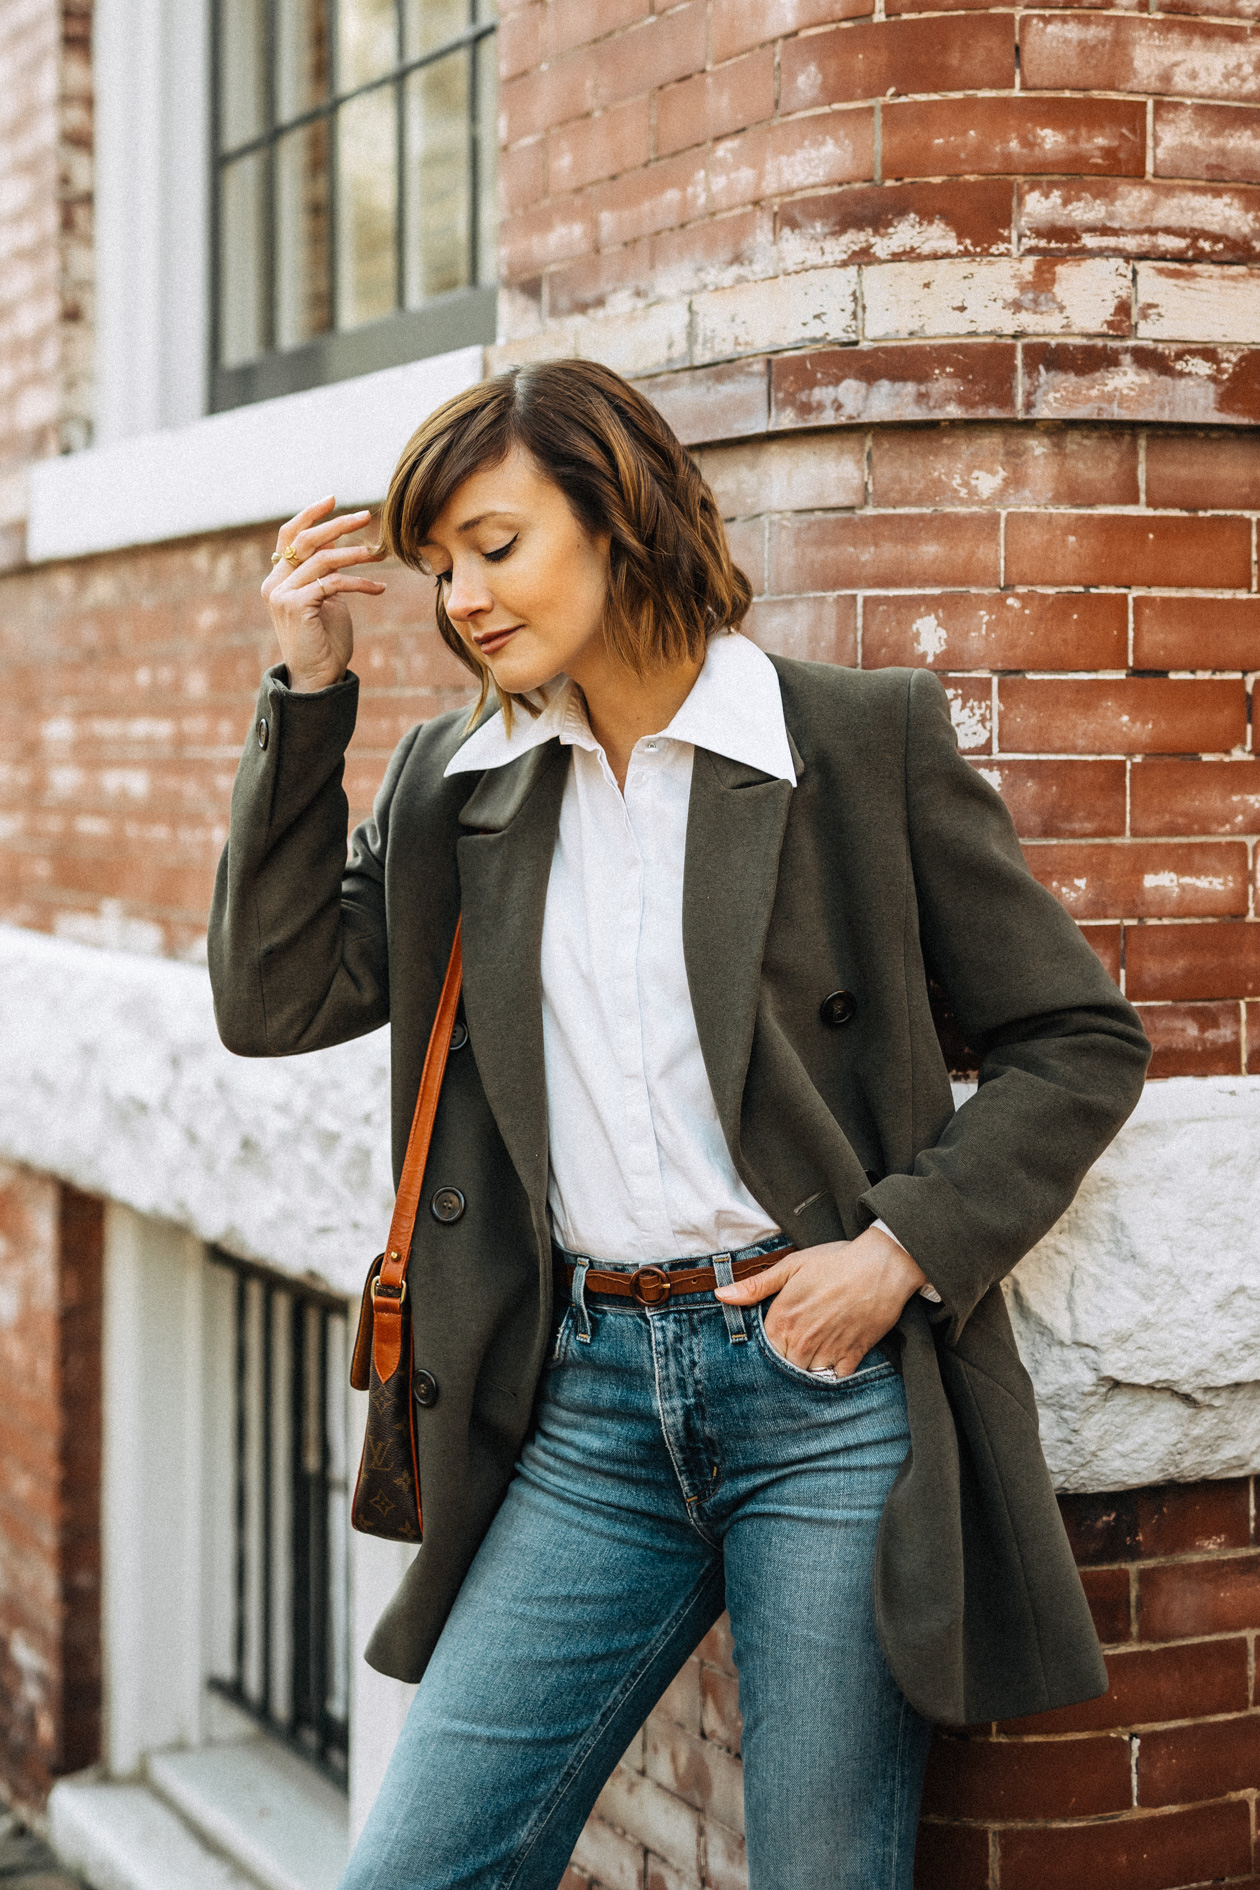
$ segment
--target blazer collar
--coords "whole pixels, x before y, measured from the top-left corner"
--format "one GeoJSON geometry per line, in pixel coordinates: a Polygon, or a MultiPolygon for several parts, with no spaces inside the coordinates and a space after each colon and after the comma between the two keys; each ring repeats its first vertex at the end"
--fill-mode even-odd
{"type": "Polygon", "coordinates": [[[547,887],[568,763],[567,754],[554,739],[510,764],[482,775],[459,816],[466,831],[457,844],[463,926],[464,1004],[472,1046],[489,1105],[529,1200],[542,1261],[549,1265],[550,1245],[547,1224],[548,1135],[542,1024],[541,945],[547,887]]]}
{"type": "Polygon", "coordinates": [[[693,770],[687,833],[683,901],[683,949],[697,1032],[717,1111],[733,1161],[741,1174],[740,1117],[758,1007],[765,944],[778,883],[779,859],[794,789],[785,781],[698,749],[693,770]]]}

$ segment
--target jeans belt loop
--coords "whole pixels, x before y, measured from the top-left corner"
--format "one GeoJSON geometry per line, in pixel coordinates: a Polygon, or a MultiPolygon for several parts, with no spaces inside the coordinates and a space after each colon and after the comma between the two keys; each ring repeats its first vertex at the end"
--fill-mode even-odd
{"type": "MultiPolygon", "coordinates": [[[[730,1344],[739,1344],[747,1342],[748,1336],[743,1307],[722,1302],[730,1344]]],[[[718,1286],[734,1285],[732,1261],[730,1255],[715,1257],[713,1264],[718,1286]]]]}
{"type": "Polygon", "coordinates": [[[578,1342],[589,1344],[591,1340],[591,1329],[588,1309],[585,1296],[585,1283],[590,1261],[588,1257],[575,1257],[571,1294],[571,1301],[575,1311],[578,1342]]]}

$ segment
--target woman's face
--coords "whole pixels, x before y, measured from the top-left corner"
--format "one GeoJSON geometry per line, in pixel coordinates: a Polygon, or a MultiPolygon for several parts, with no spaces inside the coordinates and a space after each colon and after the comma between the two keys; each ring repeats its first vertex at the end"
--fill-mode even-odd
{"type": "Polygon", "coordinates": [[[462,637],[482,655],[500,692],[528,693],[561,672],[572,675],[583,667],[583,656],[604,652],[603,624],[607,588],[608,536],[593,537],[578,520],[563,493],[524,449],[515,446],[500,464],[473,473],[456,491],[436,520],[420,550],[437,579],[446,612],[462,637]]]}

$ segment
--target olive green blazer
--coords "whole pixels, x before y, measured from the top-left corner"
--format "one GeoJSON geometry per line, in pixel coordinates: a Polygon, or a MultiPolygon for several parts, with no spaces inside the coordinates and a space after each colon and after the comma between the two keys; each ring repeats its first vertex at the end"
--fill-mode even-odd
{"type": "MultiPolygon", "coordinates": [[[[882,1216],[936,1284],[942,1306],[912,1297],[890,1339],[906,1388],[912,1444],[883,1511],[873,1577],[878,1629],[895,1679],[924,1715],[954,1724],[1033,1713],[1102,1693],[1106,1674],[1040,1447],[1035,1401],[997,1283],[1056,1220],[1138,1099],[1149,1050],[1138,1020],[1064,910],[1030,876],[1002,801],[958,753],[942,685],[927,671],[862,672],[775,658],[799,782],[796,787],[701,749],[695,755],[685,861],[684,948],[698,1034],[733,1162],[752,1194],[799,1246],[854,1236],[882,1216]],[[929,1005],[928,968],[981,1059],[979,1092],[957,1112],[929,1005]],[[840,988],[857,999],[842,1028],[821,1019],[820,1000],[840,988]]],[[[366,1650],[375,1668],[416,1681],[508,1481],[527,1427],[550,1326],[552,1290],[540,964],[545,895],[569,753],[554,741],[483,775],[442,776],[466,729],[459,711],[412,729],[393,756],[372,817],[347,841],[342,759],[356,720],[355,678],[315,695],[294,695],[275,669],[265,677],[236,783],[211,917],[209,956],[219,1029],[230,1050],[255,1057],[307,1052],[391,1024],[393,1160],[398,1173],[456,918],[463,910],[467,1049],[451,1056],[425,1186],[459,1186],[468,1208],[455,1224],[419,1217],[409,1278],[417,1360],[438,1379],[438,1401],[416,1415],[425,1540],[366,1650]]]]}

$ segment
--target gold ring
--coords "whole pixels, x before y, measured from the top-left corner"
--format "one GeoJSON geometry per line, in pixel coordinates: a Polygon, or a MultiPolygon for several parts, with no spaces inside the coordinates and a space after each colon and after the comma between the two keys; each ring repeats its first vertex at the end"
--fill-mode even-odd
{"type": "Polygon", "coordinates": [[[280,554],[290,565],[296,568],[303,556],[292,542],[280,554]]]}

